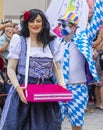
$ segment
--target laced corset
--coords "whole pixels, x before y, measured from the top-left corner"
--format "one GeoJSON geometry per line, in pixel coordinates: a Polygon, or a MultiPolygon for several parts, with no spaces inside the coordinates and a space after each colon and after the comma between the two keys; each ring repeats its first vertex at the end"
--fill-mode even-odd
{"type": "Polygon", "coordinates": [[[42,57],[44,58],[40,57],[30,57],[29,73],[29,76],[36,78],[46,78],[46,79],[50,78],[51,74],[51,72],[53,64],[53,59],[52,58],[42,57]]]}

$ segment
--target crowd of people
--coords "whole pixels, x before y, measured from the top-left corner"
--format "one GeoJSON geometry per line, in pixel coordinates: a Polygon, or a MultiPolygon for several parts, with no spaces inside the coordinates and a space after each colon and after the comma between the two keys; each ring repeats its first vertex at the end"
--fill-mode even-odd
{"type": "Polygon", "coordinates": [[[94,42],[93,47],[94,55],[94,59],[96,63],[96,68],[99,79],[99,82],[101,83],[95,84],[95,88],[94,92],[95,94],[96,108],[103,110],[103,30],[102,25],[97,35],[97,38],[94,42]]]}
{"type": "Polygon", "coordinates": [[[15,34],[19,34],[18,24],[16,23],[14,23],[10,20],[9,19],[5,20],[5,21],[1,23],[0,28],[0,108],[3,109],[4,104],[9,90],[11,85],[11,82],[8,77],[7,72],[7,66],[8,60],[7,56],[9,52],[9,47],[11,39],[14,33],[15,34]]]}
{"type": "Polygon", "coordinates": [[[73,12],[66,12],[65,16],[58,19],[58,25],[60,32],[62,36],[61,38],[56,37],[56,35],[52,34],[50,29],[50,25],[45,15],[41,10],[37,9],[32,9],[24,12],[20,17],[20,24],[13,23],[9,20],[0,25],[0,56],[1,60],[0,73],[0,88],[4,86],[4,89],[0,89],[0,99],[4,93],[5,99],[0,102],[2,110],[1,121],[0,126],[0,130],[51,130],[61,130],[61,124],[67,114],[73,130],[82,130],[82,126],[84,125],[84,118],[88,102],[91,96],[95,96],[94,97],[95,108],[103,110],[103,23],[103,5],[102,0],[98,1],[98,0],[94,4],[95,13],[90,14],[88,18],[88,24],[86,29],[77,33],[76,32],[78,27],[79,19],[77,15],[73,12]],[[28,83],[35,84],[39,83],[46,84],[55,84],[53,78],[56,79],[56,83],[57,83],[64,88],[72,92],[72,100],[67,102],[43,102],[41,103],[27,102],[27,100],[24,93],[25,87],[21,87],[21,84],[25,84],[25,74],[27,58],[28,48],[30,49],[29,52],[30,57],[29,58],[28,83]],[[101,17],[97,24],[95,24],[98,17],[98,12],[101,17]],[[92,93],[95,95],[88,92],[93,85],[92,93]],[[99,10],[99,12],[95,11],[99,10]],[[95,32],[94,30],[95,25],[95,32]]]}

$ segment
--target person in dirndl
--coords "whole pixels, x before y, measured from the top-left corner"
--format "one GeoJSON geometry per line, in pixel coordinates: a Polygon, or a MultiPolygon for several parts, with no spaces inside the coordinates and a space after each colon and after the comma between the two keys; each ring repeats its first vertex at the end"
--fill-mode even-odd
{"type": "Polygon", "coordinates": [[[29,43],[30,45],[30,55],[29,64],[28,83],[31,84],[43,83],[46,84],[51,84],[53,83],[51,77],[52,77],[51,73],[52,69],[54,73],[59,85],[62,85],[65,89],[65,84],[61,68],[58,62],[61,58],[62,56],[60,48],[59,40],[53,35],[50,32],[50,26],[44,14],[41,10],[37,9],[30,9],[32,10],[25,11],[23,15],[22,27],[20,33],[20,35],[16,34],[14,34],[11,40],[8,58],[8,65],[7,69],[8,75],[13,85],[10,89],[2,114],[0,126],[0,130],[61,130],[61,115],[60,108],[58,102],[45,102],[41,103],[27,102],[27,100],[24,94],[25,87],[21,87],[21,84],[24,84],[25,80],[25,70],[27,51],[27,47],[29,43]]]}

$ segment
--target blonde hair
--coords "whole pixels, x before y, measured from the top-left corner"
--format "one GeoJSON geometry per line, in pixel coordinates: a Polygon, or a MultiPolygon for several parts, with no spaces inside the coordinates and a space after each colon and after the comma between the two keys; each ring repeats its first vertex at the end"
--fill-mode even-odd
{"type": "Polygon", "coordinates": [[[97,39],[94,44],[96,44],[95,49],[98,50],[103,50],[103,29],[101,30],[100,30],[97,36],[97,39]]]}
{"type": "Polygon", "coordinates": [[[101,39],[103,39],[103,29],[99,31],[98,37],[101,39]]]}

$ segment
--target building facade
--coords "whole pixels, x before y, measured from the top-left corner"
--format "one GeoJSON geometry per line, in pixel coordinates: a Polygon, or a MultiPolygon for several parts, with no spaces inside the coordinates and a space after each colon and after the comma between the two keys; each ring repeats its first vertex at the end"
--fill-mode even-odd
{"type": "Polygon", "coordinates": [[[20,18],[18,17],[26,10],[32,9],[35,8],[41,9],[44,13],[45,12],[47,8],[50,3],[51,0],[16,0],[18,1],[12,0],[0,0],[0,20],[5,18],[8,19],[12,19],[16,20],[20,18]]]}
{"type": "Polygon", "coordinates": [[[4,4],[3,6],[3,0],[0,0],[0,21],[3,17],[3,8],[4,4]]]}

